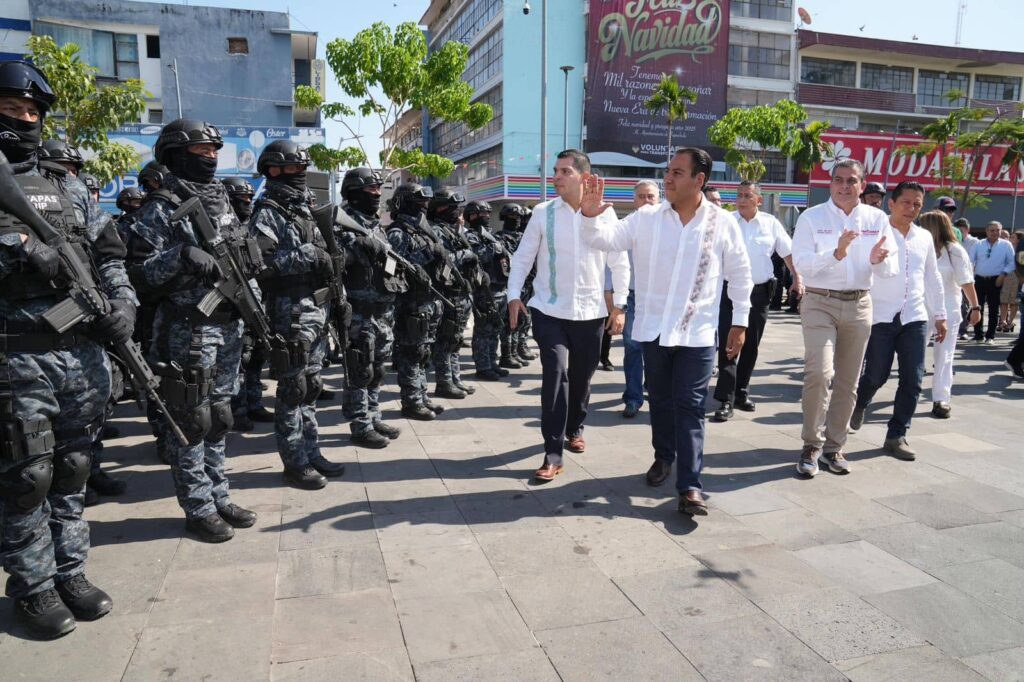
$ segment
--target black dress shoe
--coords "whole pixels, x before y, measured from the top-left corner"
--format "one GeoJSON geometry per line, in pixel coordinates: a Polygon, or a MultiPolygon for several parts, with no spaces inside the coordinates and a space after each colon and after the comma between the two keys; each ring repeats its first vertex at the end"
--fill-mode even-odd
{"type": "Polygon", "coordinates": [[[233,503],[229,503],[223,507],[219,508],[218,512],[222,519],[235,528],[248,528],[254,525],[258,517],[255,512],[245,509],[233,503]]]}
{"type": "Polygon", "coordinates": [[[373,423],[373,429],[378,433],[387,437],[388,439],[393,440],[397,439],[401,433],[401,429],[383,422],[379,421],[373,423]]]}
{"type": "Polygon", "coordinates": [[[600,368],[605,371],[611,371],[615,369],[614,364],[608,360],[602,360],[600,363],[600,368]]]}
{"type": "Polygon", "coordinates": [[[194,519],[190,518],[186,520],[186,528],[204,542],[213,543],[218,543],[228,541],[234,537],[234,531],[216,511],[200,519],[194,519]]]}
{"type": "Polygon", "coordinates": [[[420,403],[412,406],[405,406],[401,408],[401,415],[408,419],[423,421],[428,421],[436,419],[437,414],[420,403]]]}
{"type": "Polygon", "coordinates": [[[88,480],[88,486],[92,488],[101,495],[110,496],[118,496],[124,494],[127,488],[126,482],[122,480],[113,478],[103,470],[98,470],[91,473],[88,480]]]}
{"type": "Polygon", "coordinates": [[[254,422],[263,423],[274,423],[274,415],[264,407],[261,406],[251,410],[249,410],[247,414],[248,418],[254,422]]]}
{"type": "Polygon", "coordinates": [[[445,407],[439,404],[433,402],[428,399],[425,399],[423,405],[428,409],[438,415],[442,414],[445,410],[445,407]]]}
{"type": "Polygon", "coordinates": [[[755,403],[748,398],[744,398],[736,401],[735,408],[746,412],[754,412],[756,409],[755,403]]]}
{"type": "Polygon", "coordinates": [[[285,468],[283,474],[286,482],[300,489],[309,490],[316,490],[324,488],[327,484],[327,479],[318,471],[312,466],[307,466],[301,469],[297,469],[285,468]]]}
{"type": "Polygon", "coordinates": [[[63,636],[73,631],[76,626],[74,615],[61,599],[57,590],[52,588],[15,600],[15,617],[33,638],[44,640],[52,640],[63,636]]]}
{"type": "Polygon", "coordinates": [[[92,621],[101,618],[111,610],[113,605],[112,600],[105,592],[95,586],[82,574],[78,574],[65,582],[56,584],[56,589],[62,600],[78,620],[92,621]]]}
{"type": "Polygon", "coordinates": [[[351,442],[355,445],[366,448],[375,449],[381,449],[387,447],[390,443],[390,439],[381,433],[372,428],[360,433],[351,435],[351,442]]]}
{"type": "Polygon", "coordinates": [[[343,475],[345,471],[345,464],[332,462],[321,456],[310,459],[310,465],[323,476],[330,478],[333,477],[339,477],[343,475]]]}
{"type": "Polygon", "coordinates": [[[640,406],[633,404],[627,404],[622,414],[623,417],[631,419],[636,417],[640,409],[640,406]]]}
{"type": "Polygon", "coordinates": [[[476,378],[481,381],[499,381],[502,376],[492,369],[487,369],[485,370],[477,371],[475,374],[476,378]]]}
{"type": "Polygon", "coordinates": [[[468,395],[453,384],[438,384],[434,391],[434,395],[439,398],[458,399],[465,399],[468,395]]]}
{"type": "Polygon", "coordinates": [[[731,403],[725,401],[714,413],[711,421],[720,422],[725,422],[732,418],[734,411],[731,403]]]}
{"type": "Polygon", "coordinates": [[[458,389],[462,391],[468,395],[473,395],[476,391],[476,387],[466,384],[460,381],[457,381],[453,383],[458,389]]]}
{"type": "Polygon", "coordinates": [[[657,487],[663,485],[671,473],[672,469],[672,464],[656,459],[646,474],[646,480],[647,484],[653,487],[657,487]]]}

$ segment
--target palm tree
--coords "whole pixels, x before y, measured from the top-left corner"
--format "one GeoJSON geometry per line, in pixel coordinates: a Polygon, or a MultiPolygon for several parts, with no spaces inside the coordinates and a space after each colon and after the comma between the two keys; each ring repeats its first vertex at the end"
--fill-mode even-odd
{"type": "Polygon", "coordinates": [[[688,119],[687,103],[694,104],[698,98],[698,93],[692,89],[681,85],[677,78],[666,74],[662,74],[662,79],[650,98],[645,103],[646,107],[654,114],[665,113],[668,121],[668,158],[670,162],[673,155],[672,140],[673,125],[675,121],[688,119]]]}

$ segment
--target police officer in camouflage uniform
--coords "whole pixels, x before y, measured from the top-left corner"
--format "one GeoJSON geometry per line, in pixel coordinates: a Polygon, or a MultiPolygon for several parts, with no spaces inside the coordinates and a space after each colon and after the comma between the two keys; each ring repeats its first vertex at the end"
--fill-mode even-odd
{"type": "Polygon", "coordinates": [[[467,204],[463,213],[467,227],[467,237],[479,259],[481,269],[487,276],[489,286],[481,288],[478,294],[472,341],[472,352],[477,374],[481,379],[492,381],[508,375],[508,368],[520,368],[520,363],[511,361],[511,356],[499,360],[499,343],[503,328],[504,311],[506,307],[506,291],[509,268],[509,253],[502,242],[487,230],[492,212],[490,205],[485,202],[475,201],[467,204]]]}
{"type": "Polygon", "coordinates": [[[113,601],[83,575],[89,544],[89,530],[82,514],[91,443],[100,426],[110,389],[110,366],[101,345],[92,339],[127,340],[134,323],[135,299],[123,266],[124,248],[107,213],[95,210],[84,185],[57,174],[46,179],[36,167],[42,120],[56,98],[40,71],[23,61],[0,62],[0,146],[17,183],[49,223],[62,232],[82,259],[89,261],[111,302],[111,313],[57,335],[40,316],[68,296],[67,282],[59,273],[59,256],[14,216],[0,211],[0,476],[0,554],[7,577],[6,594],[15,601],[14,613],[32,637],[51,639],[73,631],[76,619],[91,620],[107,614],[113,601]]]}
{"type": "MultiPolygon", "coordinates": [[[[528,312],[520,315],[519,324],[515,330],[510,329],[508,315],[504,316],[501,340],[501,354],[505,356],[506,350],[524,366],[537,357],[528,347],[529,332],[531,327],[531,322],[528,312]]],[[[498,215],[504,227],[496,236],[503,242],[508,253],[513,255],[518,248],[524,231],[532,213],[531,208],[512,203],[504,205],[498,215]]],[[[525,280],[523,291],[524,301],[533,295],[532,285],[535,272],[535,267],[525,280]]]]}
{"type": "MultiPolygon", "coordinates": [[[[232,400],[234,419],[233,430],[240,432],[252,431],[255,422],[270,423],[274,422],[274,416],[263,406],[263,388],[261,376],[266,360],[265,348],[256,342],[247,328],[243,334],[243,344],[239,391],[232,400]]],[[[221,180],[228,193],[230,204],[241,225],[247,229],[251,218],[254,189],[246,179],[239,177],[229,177],[221,180]]]]}
{"type": "Polygon", "coordinates": [[[271,351],[271,368],[278,383],[275,407],[275,434],[287,481],[298,488],[311,490],[325,487],[328,477],[342,476],[344,465],[327,461],[320,452],[316,401],[322,387],[321,369],[326,346],[326,323],[329,291],[324,286],[333,271],[332,259],[313,217],[307,199],[306,168],[311,164],[308,153],[289,140],[279,140],[266,145],[257,162],[257,170],[267,178],[263,194],[256,203],[249,229],[258,240],[268,269],[261,280],[267,311],[280,342],[271,351]]]}
{"type": "Polygon", "coordinates": [[[214,178],[222,138],[217,128],[200,120],[178,119],[164,126],[153,149],[156,160],[167,167],[160,189],[151,191],[132,226],[127,246],[133,280],[141,283],[150,299],[157,302],[150,354],[156,372],[161,375],[160,391],[173,417],[188,438],[187,446],[166,435],[164,440],[179,503],[186,515],[186,528],[205,542],[220,542],[232,539],[235,529],[253,526],[257,515],[230,501],[228,480],[225,471],[225,437],[232,425],[231,396],[236,392],[241,349],[242,321],[233,303],[223,301],[207,318],[196,307],[221,275],[215,259],[206,250],[190,218],[170,219],[181,203],[195,196],[249,277],[256,274],[259,264],[243,256],[256,251],[231,209],[225,187],[214,178]]]}
{"type": "Polygon", "coordinates": [[[396,303],[395,344],[395,359],[402,406],[401,414],[410,419],[425,421],[433,420],[444,410],[427,398],[426,369],[441,317],[441,303],[428,288],[433,281],[443,289],[454,285],[454,277],[446,260],[445,250],[425,219],[428,203],[433,194],[431,189],[415,183],[403,183],[397,187],[391,201],[392,222],[387,231],[388,240],[396,253],[415,266],[410,274],[409,291],[399,295],[396,303]]]}
{"type": "Polygon", "coordinates": [[[380,225],[378,214],[380,208],[382,177],[368,167],[350,169],[343,178],[341,192],[345,201],[344,208],[350,218],[369,232],[372,239],[366,239],[350,231],[338,233],[338,240],[353,256],[346,272],[346,287],[352,310],[352,322],[347,332],[349,348],[345,358],[346,371],[343,398],[343,414],[349,422],[353,444],[376,449],[385,447],[402,433],[399,428],[383,422],[379,404],[379,393],[393,352],[396,296],[408,291],[409,286],[403,273],[385,259],[383,250],[388,246],[386,232],[380,225]]]}
{"type": "Polygon", "coordinates": [[[116,219],[118,223],[131,219],[133,214],[140,208],[146,195],[137,187],[130,187],[124,189],[118,194],[115,205],[122,212],[116,219]]]}
{"type": "Polygon", "coordinates": [[[92,201],[98,204],[100,200],[100,195],[101,187],[96,177],[87,173],[80,173],[79,178],[86,187],[92,201]]]}
{"type": "Polygon", "coordinates": [[[432,357],[436,380],[435,396],[443,398],[462,399],[476,390],[463,382],[461,377],[459,353],[473,307],[471,282],[477,280],[479,271],[477,259],[459,224],[460,207],[464,200],[461,194],[448,191],[440,191],[429,201],[427,217],[438,238],[450,256],[452,265],[457,268],[462,276],[454,285],[441,291],[455,306],[443,307],[432,357]]]}

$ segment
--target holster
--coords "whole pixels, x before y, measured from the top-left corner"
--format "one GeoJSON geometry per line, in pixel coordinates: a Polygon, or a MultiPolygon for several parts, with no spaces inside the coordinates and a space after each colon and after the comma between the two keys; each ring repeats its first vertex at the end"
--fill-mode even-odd
{"type": "Polygon", "coordinates": [[[308,365],[309,345],[300,339],[294,339],[286,341],[275,341],[271,349],[270,364],[275,377],[279,377],[294,369],[304,368],[308,365]]]}
{"type": "Polygon", "coordinates": [[[153,366],[154,374],[161,377],[159,390],[165,402],[172,408],[193,408],[201,404],[208,396],[211,389],[213,372],[212,368],[191,367],[184,369],[174,361],[170,363],[158,363],[153,366]]]}

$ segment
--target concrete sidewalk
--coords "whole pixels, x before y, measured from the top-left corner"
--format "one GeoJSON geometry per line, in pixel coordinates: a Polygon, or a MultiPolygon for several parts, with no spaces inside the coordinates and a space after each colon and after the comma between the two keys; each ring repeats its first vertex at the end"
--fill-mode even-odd
{"type": "MultiPolygon", "coordinates": [[[[584,453],[568,457],[566,472],[550,485],[531,486],[528,476],[539,464],[539,363],[515,372],[508,382],[479,384],[475,396],[456,402],[434,423],[399,420],[393,374],[388,376],[386,417],[405,431],[387,450],[351,447],[338,400],[320,409],[324,452],[331,459],[350,463],[345,477],[314,493],[286,488],[268,424],[251,434],[231,434],[228,449],[233,500],[260,513],[259,524],[220,546],[187,539],[168,470],[157,461],[144,421],[133,405],[121,405],[116,423],[128,435],[107,445],[107,468],[129,479],[129,494],[88,510],[93,544],[87,575],[115,599],[113,614],[53,643],[30,642],[11,632],[12,602],[0,599],[0,676],[5,680],[561,680],[1010,680],[1024,677],[1024,386],[1012,383],[1002,363],[1010,336],[989,347],[968,343],[958,366],[952,420],[934,420],[927,389],[909,436],[919,461],[902,463],[880,452],[895,383],[895,375],[849,445],[852,475],[797,479],[802,343],[796,317],[772,313],[751,391],[758,411],[708,426],[705,484],[712,514],[696,523],[678,513],[671,485],[651,490],[642,479],[651,459],[646,405],[635,421],[621,418],[622,371],[596,373],[584,453]]],[[[330,368],[327,385],[340,390],[337,369],[330,368]]],[[[617,341],[612,358],[620,366],[621,346],[617,341]]]]}

